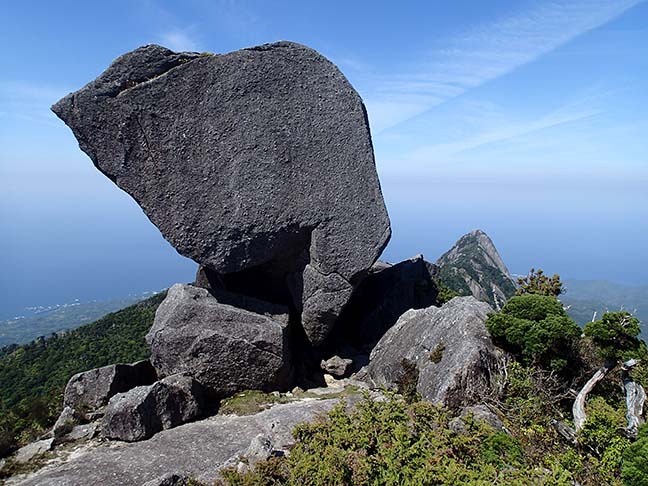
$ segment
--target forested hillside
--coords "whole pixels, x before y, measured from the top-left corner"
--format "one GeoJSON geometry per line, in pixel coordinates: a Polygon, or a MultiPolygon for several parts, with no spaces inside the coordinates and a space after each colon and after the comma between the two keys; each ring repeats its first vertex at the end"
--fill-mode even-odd
{"type": "Polygon", "coordinates": [[[149,351],[143,338],[152,324],[156,309],[166,294],[160,293],[144,301],[108,315],[93,323],[81,327],[62,336],[55,335],[45,339],[39,339],[28,344],[8,346],[0,350],[0,454],[18,442],[26,441],[50,427],[60,411],[62,393],[66,383],[72,375],[78,372],[115,363],[136,361],[148,357],[149,351]]]}

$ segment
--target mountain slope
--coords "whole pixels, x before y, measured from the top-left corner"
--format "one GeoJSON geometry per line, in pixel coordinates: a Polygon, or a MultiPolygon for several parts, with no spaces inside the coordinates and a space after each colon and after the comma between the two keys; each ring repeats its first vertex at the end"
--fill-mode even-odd
{"type": "Polygon", "coordinates": [[[3,442],[11,444],[20,434],[24,439],[30,429],[36,433],[51,424],[60,411],[62,392],[69,378],[75,373],[115,363],[136,361],[148,357],[150,351],[143,338],[152,325],[155,311],[166,294],[160,293],[146,300],[106,316],[91,324],[86,325],[60,336],[53,336],[47,339],[41,338],[29,344],[8,346],[0,350],[0,457],[2,454],[3,442]]]}
{"type": "Polygon", "coordinates": [[[482,230],[474,230],[460,238],[451,249],[439,258],[436,263],[440,269],[438,278],[442,284],[462,295],[472,295],[479,300],[487,302],[496,309],[500,308],[515,291],[515,284],[507,268],[490,238],[482,230]]]}
{"type": "Polygon", "coordinates": [[[58,306],[27,316],[0,321],[0,348],[13,344],[25,344],[41,336],[48,336],[53,333],[77,328],[85,324],[91,323],[111,312],[117,311],[144,299],[147,295],[139,295],[104,301],[75,303],[58,306]]]}
{"type": "Polygon", "coordinates": [[[607,281],[589,280],[575,280],[567,279],[565,283],[566,292],[559,298],[568,308],[568,312],[573,319],[581,325],[591,321],[595,311],[599,319],[605,311],[617,311],[622,309],[633,313],[641,321],[642,339],[648,339],[648,285],[632,286],[619,284],[607,281]]]}

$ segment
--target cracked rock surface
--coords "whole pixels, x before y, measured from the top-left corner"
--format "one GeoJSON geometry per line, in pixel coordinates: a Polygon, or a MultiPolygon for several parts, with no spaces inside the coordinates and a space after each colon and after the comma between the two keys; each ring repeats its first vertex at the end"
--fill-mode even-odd
{"type": "Polygon", "coordinates": [[[303,312],[306,333],[312,343],[320,345],[349,296],[356,278],[373,264],[390,238],[390,225],[377,176],[367,116],[362,100],[336,66],[312,49],[290,42],[280,42],[220,55],[177,53],[156,45],[145,46],[120,57],[94,81],[56,103],[52,109],[71,128],[80,145],[101,172],[132,196],[177,251],[219,274],[230,274],[253,268],[271,269],[273,277],[281,277],[292,296],[303,296],[303,300],[290,303],[303,312]],[[294,285],[322,282],[326,290],[317,294],[294,285]],[[292,278],[308,265],[309,278],[292,278]],[[303,262],[300,268],[292,268],[296,259],[303,262]]]}
{"type": "Polygon", "coordinates": [[[146,338],[151,347],[151,361],[161,377],[182,373],[187,373],[200,382],[212,397],[219,398],[230,396],[242,390],[260,390],[269,391],[288,388],[291,384],[292,372],[289,348],[288,312],[286,308],[263,304],[257,313],[222,303],[205,289],[177,283],[169,289],[167,296],[156,312],[154,323],[146,338]]]}

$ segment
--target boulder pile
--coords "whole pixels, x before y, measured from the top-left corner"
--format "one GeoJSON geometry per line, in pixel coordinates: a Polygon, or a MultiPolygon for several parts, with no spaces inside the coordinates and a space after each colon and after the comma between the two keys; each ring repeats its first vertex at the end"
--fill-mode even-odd
{"type": "Polygon", "coordinates": [[[57,430],[57,441],[80,421],[101,418],[101,433],[107,438],[134,442],[208,414],[214,402],[244,390],[285,391],[295,386],[334,381],[358,371],[379,384],[392,384],[403,356],[420,364],[422,394],[442,400],[472,376],[481,381],[479,367],[465,367],[463,358],[489,360],[492,353],[481,332],[488,306],[467,300],[439,310],[438,267],[419,256],[392,266],[377,260],[390,238],[391,230],[376,171],[367,114],[360,97],[335,65],[313,50],[291,42],[277,42],[221,55],[175,52],[156,45],[141,47],[118,58],[95,80],[56,103],[51,109],[71,128],[81,147],[100,171],[134,198],[176,251],[199,264],[195,283],[172,285],[146,338],[151,350],[150,361],[111,366],[74,375],[65,392],[65,411],[57,430]],[[437,341],[447,345],[443,358],[434,367],[426,355],[437,341]],[[363,368],[375,343],[374,362],[363,368]],[[438,367],[445,374],[442,380],[433,377],[438,367]]]}

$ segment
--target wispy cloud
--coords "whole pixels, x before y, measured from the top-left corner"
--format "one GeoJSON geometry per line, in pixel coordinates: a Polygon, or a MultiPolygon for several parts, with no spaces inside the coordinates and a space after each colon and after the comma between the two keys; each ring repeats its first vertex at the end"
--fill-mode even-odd
{"type": "Polygon", "coordinates": [[[0,80],[0,104],[3,108],[0,112],[0,119],[8,119],[31,122],[40,124],[51,125],[55,123],[55,117],[48,108],[56,101],[67,94],[70,90],[63,87],[40,84],[26,81],[10,80],[0,80]]]}
{"type": "Polygon", "coordinates": [[[200,51],[199,44],[192,36],[189,32],[192,29],[187,29],[183,30],[179,29],[172,29],[161,34],[160,39],[162,44],[172,50],[177,51],[200,51]]]}
{"type": "Polygon", "coordinates": [[[442,47],[424,55],[416,69],[394,75],[375,76],[368,80],[367,104],[373,130],[377,133],[400,123],[471,89],[508,73],[525,64],[529,63],[580,35],[612,20],[643,0],[576,0],[562,2],[550,1],[491,23],[477,26],[470,31],[445,41],[442,47]]]}
{"type": "Polygon", "coordinates": [[[407,157],[410,162],[421,162],[427,164],[431,161],[452,161],[452,156],[490,144],[501,142],[592,117],[601,113],[599,109],[575,109],[570,106],[566,106],[539,118],[515,123],[508,122],[454,142],[425,145],[419,147],[412,151],[407,157]]]}

